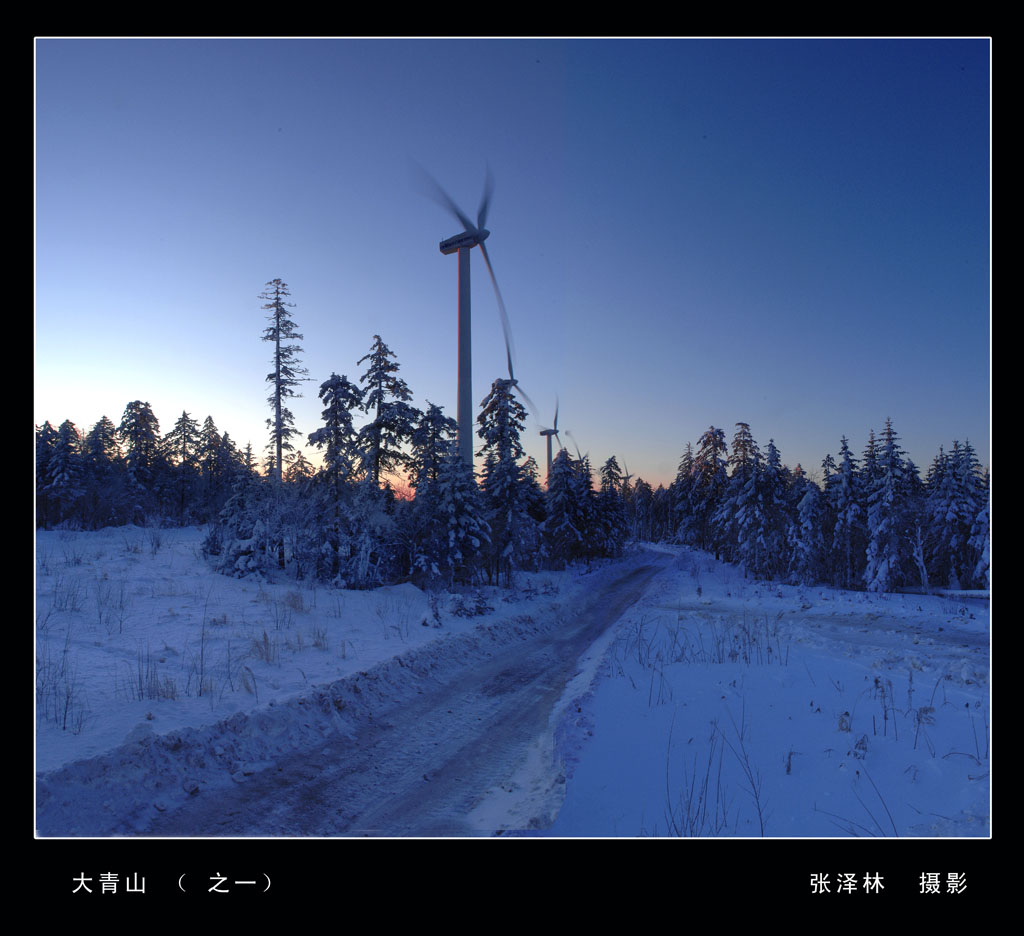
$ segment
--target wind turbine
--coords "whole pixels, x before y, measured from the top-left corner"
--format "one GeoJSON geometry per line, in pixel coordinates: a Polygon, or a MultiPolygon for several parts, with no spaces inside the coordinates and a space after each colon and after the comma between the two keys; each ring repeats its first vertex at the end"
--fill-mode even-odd
{"type": "MultiPolygon", "coordinates": [[[[488,168],[483,192],[475,225],[446,192],[425,170],[420,170],[432,197],[450,212],[465,228],[463,232],[440,242],[441,254],[458,253],[458,360],[457,401],[458,451],[464,462],[471,467],[473,463],[473,422],[474,406],[472,394],[470,273],[470,252],[473,247],[479,246],[495,291],[505,342],[509,378],[513,386],[519,386],[513,372],[511,331],[503,300],[484,242],[490,234],[485,225],[493,189],[493,176],[488,168]]],[[[520,390],[529,406],[529,398],[520,390]]]]}
{"type": "Polygon", "coordinates": [[[542,429],[539,434],[547,438],[547,478],[549,484],[552,465],[552,435],[556,438],[561,449],[562,445],[558,437],[558,414],[559,408],[557,398],[556,401],[556,408],[554,417],[553,428],[542,429]]]}

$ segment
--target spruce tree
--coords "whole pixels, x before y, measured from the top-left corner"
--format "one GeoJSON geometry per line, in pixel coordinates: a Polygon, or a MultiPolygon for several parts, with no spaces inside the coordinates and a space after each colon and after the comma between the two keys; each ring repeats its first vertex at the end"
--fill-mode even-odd
{"type": "Polygon", "coordinates": [[[413,396],[404,380],[397,376],[399,368],[395,355],[379,336],[375,335],[370,351],[358,363],[370,362],[367,371],[359,380],[366,387],[361,409],[371,416],[371,421],[359,431],[359,440],[363,453],[364,471],[374,484],[380,484],[381,473],[392,473],[407,467],[410,458],[401,446],[411,438],[419,413],[415,408],[408,405],[413,396]]]}
{"type": "Polygon", "coordinates": [[[484,550],[490,541],[490,528],[485,517],[480,491],[471,469],[454,449],[439,462],[436,479],[420,484],[413,507],[415,513],[418,535],[414,549],[414,567],[429,578],[440,579],[448,589],[458,583],[469,583],[476,577],[483,563],[484,550]]]}
{"type": "Polygon", "coordinates": [[[353,412],[361,407],[363,400],[363,390],[344,376],[333,374],[320,385],[319,396],[325,405],[321,415],[325,425],[309,435],[308,443],[323,451],[322,475],[338,497],[341,492],[341,486],[354,478],[357,464],[360,458],[353,418],[353,412]]]}
{"type": "Polygon", "coordinates": [[[730,472],[713,519],[713,523],[720,545],[720,555],[729,562],[742,554],[746,557],[753,543],[751,530],[758,530],[764,520],[757,498],[757,477],[763,468],[763,459],[759,448],[751,433],[749,425],[741,422],[736,424],[736,430],[727,463],[730,472]],[[745,544],[744,549],[740,548],[741,539],[745,544]]]}
{"type": "Polygon", "coordinates": [[[36,427],[35,475],[36,489],[36,522],[39,527],[48,528],[53,522],[56,515],[55,504],[47,492],[49,482],[48,473],[49,460],[52,456],[58,432],[47,420],[41,427],[36,427]]]}
{"type": "Polygon", "coordinates": [[[623,475],[615,456],[611,456],[600,469],[601,484],[597,497],[597,513],[601,542],[601,551],[604,555],[615,557],[621,555],[628,533],[622,495],[623,475]]]}
{"type": "Polygon", "coordinates": [[[535,551],[538,537],[536,523],[527,510],[530,498],[528,476],[518,461],[525,455],[520,439],[525,424],[526,409],[513,394],[514,381],[500,378],[494,381],[487,397],[482,401],[478,433],[483,442],[482,450],[485,460],[483,483],[489,514],[488,519],[491,529],[491,572],[510,586],[513,568],[529,563],[530,549],[535,551]]]}
{"type": "Polygon", "coordinates": [[[887,419],[884,434],[874,450],[874,480],[867,490],[867,528],[868,536],[864,582],[867,589],[873,591],[890,591],[906,583],[909,565],[912,561],[910,510],[907,494],[906,471],[899,439],[892,426],[891,420],[887,419]]]}
{"type": "Polygon", "coordinates": [[[796,506],[796,516],[791,526],[790,539],[790,569],[797,582],[804,585],[813,585],[825,579],[827,572],[826,561],[827,553],[826,538],[830,530],[825,496],[814,483],[806,481],[799,485],[800,498],[796,506]]]}
{"type": "Polygon", "coordinates": [[[271,434],[267,449],[271,457],[266,465],[278,482],[282,481],[285,453],[295,450],[290,440],[299,433],[294,424],[294,416],[285,404],[288,399],[300,396],[296,391],[308,371],[298,363],[302,348],[294,342],[303,340],[288,310],[295,305],[285,300],[290,294],[288,285],[278,278],[268,282],[258,298],[266,300],[262,307],[267,313],[269,324],[263,333],[262,340],[273,343],[274,349],[271,361],[273,368],[265,380],[273,386],[267,402],[275,415],[266,421],[271,434]]]}
{"type": "Polygon", "coordinates": [[[123,503],[123,466],[120,449],[117,439],[117,428],[108,417],[104,416],[86,434],[82,449],[87,481],[86,503],[84,508],[86,522],[94,528],[119,524],[123,503]]]}
{"type": "Polygon", "coordinates": [[[673,501],[673,528],[675,540],[680,543],[689,543],[693,534],[692,526],[693,512],[692,498],[694,482],[694,456],[692,443],[687,442],[678,466],[676,476],[670,489],[673,501]]]}
{"type": "Polygon", "coordinates": [[[584,541],[579,508],[576,476],[577,472],[567,449],[562,448],[553,459],[546,492],[547,506],[544,534],[550,559],[560,568],[572,561],[581,553],[584,541]]]}
{"type": "Polygon", "coordinates": [[[184,410],[173,428],[162,440],[162,455],[170,470],[171,482],[174,494],[174,505],[179,523],[184,523],[188,504],[195,496],[199,478],[199,457],[202,438],[199,424],[184,410]]]}
{"type": "Polygon", "coordinates": [[[712,426],[701,435],[693,464],[692,509],[694,527],[693,544],[704,550],[713,549],[718,558],[720,548],[714,523],[714,518],[727,484],[727,444],[722,430],[712,426]]]}
{"type": "Polygon", "coordinates": [[[85,467],[81,451],[81,436],[76,426],[69,420],[65,420],[57,430],[45,471],[44,490],[59,520],[65,520],[71,517],[78,502],[85,493],[85,467]]]}
{"type": "Polygon", "coordinates": [[[137,523],[144,522],[147,510],[151,508],[153,498],[158,492],[158,479],[161,467],[159,422],[148,402],[136,400],[127,405],[118,429],[118,438],[124,454],[127,481],[134,494],[127,519],[137,523]]]}
{"type": "Polygon", "coordinates": [[[850,451],[847,438],[842,436],[837,471],[832,477],[827,493],[834,522],[831,539],[830,555],[833,567],[830,578],[832,582],[842,588],[853,588],[860,582],[865,558],[867,536],[861,473],[858,469],[857,461],[850,451]]]}
{"type": "Polygon", "coordinates": [[[117,428],[105,414],[88,432],[84,441],[83,453],[92,466],[110,465],[120,460],[120,449],[117,439],[117,428]]]}
{"type": "Polygon", "coordinates": [[[422,414],[411,436],[412,452],[409,463],[411,486],[419,493],[427,485],[436,481],[439,475],[441,465],[454,449],[457,433],[457,421],[444,415],[442,408],[428,401],[426,411],[422,414]]]}

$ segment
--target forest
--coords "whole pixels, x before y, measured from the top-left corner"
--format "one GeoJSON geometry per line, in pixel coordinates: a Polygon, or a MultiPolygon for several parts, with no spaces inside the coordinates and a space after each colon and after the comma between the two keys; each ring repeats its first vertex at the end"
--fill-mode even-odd
{"type": "Polygon", "coordinates": [[[407,581],[437,590],[480,582],[510,585],[517,570],[534,570],[619,556],[631,540],[678,543],[714,553],[755,578],[872,591],[989,588],[989,478],[968,440],[939,450],[925,474],[905,455],[890,419],[857,457],[843,435],[837,456],[825,455],[818,484],[800,466],[786,467],[772,439],[761,449],[746,423],[737,422],[730,447],[723,429],[710,426],[694,444],[686,443],[673,484],[656,488],[626,472],[612,455],[596,471],[587,455],[560,448],[545,479],[520,442],[528,413],[511,379],[495,379],[477,417],[479,476],[456,454],[456,423],[438,406],[415,407],[395,356],[378,334],[356,366],[366,368],[356,382],[334,372],[319,385],[323,424],[305,438],[322,456],[316,467],[294,445],[298,432],[287,403],[306,379],[286,282],[271,280],[261,294],[268,323],[261,337],[272,345],[267,446],[261,461],[248,444],[243,450],[207,416],[201,424],[184,410],[165,435],[148,402],[129,401],[118,425],[105,415],[84,434],[69,420],[36,426],[36,527],[92,529],[124,525],[206,525],[203,551],[215,568],[228,575],[275,574],[360,589],[407,581]]]}

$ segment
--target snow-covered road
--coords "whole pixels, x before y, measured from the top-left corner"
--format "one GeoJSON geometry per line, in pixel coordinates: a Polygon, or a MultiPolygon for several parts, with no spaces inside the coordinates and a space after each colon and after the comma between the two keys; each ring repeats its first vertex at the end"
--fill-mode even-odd
{"type": "Polygon", "coordinates": [[[364,708],[351,728],[289,757],[215,797],[195,797],[172,813],[157,818],[145,832],[152,835],[461,836],[493,833],[495,829],[480,825],[485,799],[513,795],[525,828],[552,817],[564,790],[552,761],[531,790],[517,789],[512,777],[534,749],[547,745],[568,683],[577,670],[579,658],[635,600],[661,565],[645,564],[617,574],[568,618],[454,666],[432,665],[415,652],[401,662],[407,675],[406,691],[394,701],[364,708]]]}
{"type": "Polygon", "coordinates": [[[554,818],[564,794],[564,779],[553,755],[555,726],[566,707],[585,687],[580,685],[581,659],[638,598],[655,575],[671,566],[671,557],[643,553],[628,562],[598,570],[590,578],[586,600],[547,605],[543,612],[435,640],[372,668],[247,715],[240,713],[211,727],[140,738],[104,755],[51,773],[39,783],[38,818],[39,834],[181,836],[414,836],[489,835],[500,829],[543,827],[554,818]],[[265,749],[260,761],[243,762],[258,735],[265,749]]]}

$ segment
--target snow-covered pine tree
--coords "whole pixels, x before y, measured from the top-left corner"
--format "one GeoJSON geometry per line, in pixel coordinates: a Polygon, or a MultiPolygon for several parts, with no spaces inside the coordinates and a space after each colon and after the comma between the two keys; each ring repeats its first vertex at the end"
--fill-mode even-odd
{"type": "Polygon", "coordinates": [[[104,416],[88,432],[83,441],[82,452],[86,477],[86,496],[82,506],[84,523],[93,528],[120,524],[123,495],[123,467],[116,427],[108,417],[104,416]]]}
{"type": "Polygon", "coordinates": [[[117,428],[105,414],[89,431],[84,439],[83,453],[88,462],[95,466],[110,465],[120,460],[121,454],[117,439],[117,428]]]}
{"type": "Polygon", "coordinates": [[[414,566],[429,578],[438,578],[449,589],[458,583],[470,583],[479,573],[484,560],[484,552],[490,541],[490,528],[485,517],[481,493],[471,469],[454,449],[439,462],[436,479],[420,483],[413,506],[418,515],[417,526],[421,534],[417,541],[414,555],[414,566]]]}
{"type": "Polygon", "coordinates": [[[990,589],[990,536],[989,503],[987,495],[973,525],[969,544],[969,554],[976,560],[970,581],[970,587],[985,589],[990,589]]]}
{"type": "Polygon", "coordinates": [[[583,533],[579,527],[580,518],[578,512],[575,468],[568,450],[562,448],[553,459],[546,492],[547,506],[544,535],[550,560],[554,563],[556,568],[562,568],[580,556],[583,546],[583,533]]]}
{"type": "Polygon", "coordinates": [[[653,492],[651,512],[651,536],[653,542],[663,542],[670,538],[673,530],[673,501],[669,489],[660,484],[653,492]]]}
{"type": "Polygon", "coordinates": [[[316,477],[309,499],[304,536],[305,549],[318,579],[339,583],[344,577],[351,554],[351,509],[362,456],[358,443],[353,416],[363,402],[364,391],[344,375],[333,374],[320,385],[319,396],[324,404],[322,412],[323,426],[309,435],[308,442],[323,453],[322,466],[316,477]]]}
{"type": "Polygon", "coordinates": [[[868,472],[868,476],[874,475],[874,482],[867,490],[867,529],[868,537],[864,578],[865,587],[871,591],[891,591],[906,582],[908,566],[912,563],[912,542],[909,535],[910,525],[909,519],[910,507],[906,497],[907,487],[902,450],[898,444],[899,439],[892,426],[891,419],[887,419],[884,432],[873,453],[874,472],[868,472]]]}
{"type": "Polygon", "coordinates": [[[361,407],[363,400],[363,390],[344,376],[333,374],[320,385],[319,396],[325,405],[321,415],[325,425],[309,435],[308,442],[323,452],[323,463],[321,471],[324,480],[334,491],[336,497],[340,497],[342,485],[354,480],[360,456],[353,420],[353,412],[361,407]]]}
{"type": "Polygon", "coordinates": [[[58,522],[71,519],[78,502],[85,494],[85,467],[81,451],[82,440],[77,427],[69,420],[65,420],[56,431],[45,470],[44,489],[52,509],[56,512],[58,522]]]}
{"type": "Polygon", "coordinates": [[[831,477],[827,492],[829,503],[834,520],[829,553],[831,564],[830,581],[841,588],[853,588],[861,582],[866,551],[867,537],[862,478],[856,459],[851,453],[847,438],[843,435],[839,455],[839,463],[835,474],[831,477]]]}
{"type": "Polygon", "coordinates": [[[244,469],[235,475],[232,492],[215,522],[211,524],[203,545],[204,554],[213,558],[213,566],[222,573],[239,577],[267,570],[267,519],[270,499],[266,482],[253,470],[244,469]]]}
{"type": "Polygon", "coordinates": [[[623,474],[615,456],[610,456],[600,470],[600,487],[597,497],[597,514],[601,554],[617,558],[622,553],[628,534],[628,529],[621,490],[623,485],[623,474]]]}
{"type": "Polygon", "coordinates": [[[179,524],[185,523],[187,510],[190,501],[195,497],[199,478],[199,452],[202,439],[199,424],[184,410],[170,432],[165,435],[161,443],[162,456],[169,469],[170,479],[168,494],[173,497],[173,506],[179,524]]]}
{"type": "Polygon", "coordinates": [[[972,545],[972,535],[976,531],[979,515],[986,503],[987,497],[980,466],[975,450],[968,439],[957,451],[955,444],[951,466],[956,502],[956,531],[950,542],[956,542],[956,548],[951,550],[950,563],[960,588],[971,588],[979,556],[976,542],[972,545]]]}
{"type": "Polygon", "coordinates": [[[796,508],[796,517],[790,527],[790,569],[796,581],[804,585],[814,585],[824,580],[827,572],[827,553],[826,536],[831,534],[832,526],[827,508],[827,498],[813,482],[804,479],[797,485],[800,495],[796,508]]]}
{"type": "Polygon", "coordinates": [[[53,523],[56,512],[46,491],[48,483],[47,470],[57,435],[57,431],[48,420],[43,425],[36,428],[35,472],[36,494],[36,525],[45,529],[53,523]]]}
{"type": "Polygon", "coordinates": [[[341,586],[353,588],[373,588],[387,581],[394,559],[394,519],[388,509],[390,494],[367,476],[352,486],[351,495],[347,500],[344,530],[347,538],[342,545],[341,586]]]}
{"type": "Polygon", "coordinates": [[[118,438],[123,451],[128,485],[131,490],[131,501],[127,519],[136,523],[145,523],[146,513],[154,508],[155,499],[159,494],[159,479],[162,469],[159,422],[148,402],[135,400],[127,405],[118,429],[118,438]]]}
{"type": "Polygon", "coordinates": [[[159,422],[152,410],[149,403],[136,400],[127,405],[118,429],[118,439],[121,445],[129,473],[137,484],[145,485],[159,458],[160,442],[159,422]]]}
{"type": "Polygon", "coordinates": [[[211,416],[207,415],[200,430],[197,458],[197,462],[200,479],[200,496],[203,517],[208,520],[214,518],[218,515],[230,493],[234,473],[238,467],[238,453],[233,450],[233,444],[226,434],[221,436],[211,416]]]}
{"type": "Polygon", "coordinates": [[[677,543],[691,543],[693,511],[691,499],[693,492],[694,455],[692,443],[687,442],[680,460],[675,478],[670,488],[673,502],[673,538],[677,543]]]}
{"type": "Polygon", "coordinates": [[[717,558],[720,548],[713,519],[725,490],[728,479],[726,470],[728,450],[723,431],[711,425],[702,435],[698,442],[693,464],[691,501],[693,521],[693,535],[692,544],[703,550],[714,550],[717,558]]]}
{"type": "Polygon", "coordinates": [[[528,477],[519,462],[525,453],[520,440],[525,423],[526,409],[513,394],[513,380],[497,378],[481,405],[478,435],[484,441],[481,450],[485,459],[483,482],[489,524],[491,528],[491,555],[490,576],[504,580],[506,585],[511,585],[513,569],[531,565],[531,552],[535,552],[539,537],[538,525],[529,512],[530,494],[528,477]]]}
{"type": "Polygon", "coordinates": [[[457,424],[455,420],[445,415],[441,407],[427,401],[427,409],[421,416],[410,438],[412,451],[409,463],[410,482],[419,497],[421,490],[438,479],[442,463],[446,460],[454,449],[457,432],[457,424]]]}
{"type": "Polygon", "coordinates": [[[787,532],[790,522],[790,515],[788,507],[788,472],[781,462],[781,457],[773,439],[769,439],[765,452],[764,464],[761,476],[765,522],[762,535],[764,551],[763,556],[763,574],[774,578],[783,574],[787,565],[787,532]]]}
{"type": "Polygon", "coordinates": [[[362,408],[372,419],[358,433],[364,460],[364,471],[374,484],[379,484],[382,473],[393,473],[408,466],[409,456],[401,447],[410,439],[420,413],[406,402],[412,399],[412,394],[404,380],[397,376],[399,368],[395,355],[382,340],[379,335],[375,335],[369,353],[359,360],[358,364],[369,361],[367,372],[361,376],[360,382],[366,385],[362,408]]]}
{"type": "Polygon", "coordinates": [[[763,466],[763,457],[747,423],[738,422],[731,449],[726,463],[730,473],[721,494],[712,522],[719,545],[719,555],[727,561],[739,560],[742,552],[749,568],[753,569],[757,564],[751,565],[752,556],[746,554],[752,551],[756,534],[764,520],[758,497],[759,491],[755,480],[763,466]],[[745,544],[744,549],[739,548],[742,540],[745,544]]]}
{"type": "Polygon", "coordinates": [[[271,434],[267,449],[273,461],[268,464],[275,480],[281,483],[285,461],[285,453],[294,450],[290,440],[299,433],[294,424],[294,416],[284,403],[287,399],[300,396],[296,389],[306,378],[307,369],[299,364],[299,354],[302,350],[300,345],[292,343],[303,339],[288,310],[295,305],[285,300],[291,294],[287,284],[278,278],[268,282],[258,298],[266,300],[262,307],[267,313],[269,324],[263,333],[262,340],[273,343],[274,349],[271,361],[273,368],[265,380],[273,386],[267,402],[275,415],[266,421],[271,434]]]}
{"type": "Polygon", "coordinates": [[[313,479],[315,472],[313,465],[306,459],[301,451],[296,451],[285,472],[284,479],[285,482],[292,485],[302,485],[313,479]]]}
{"type": "Polygon", "coordinates": [[[653,490],[650,484],[641,478],[637,478],[633,488],[631,501],[632,517],[632,534],[635,539],[646,542],[651,541],[652,535],[653,503],[653,490]]]}

